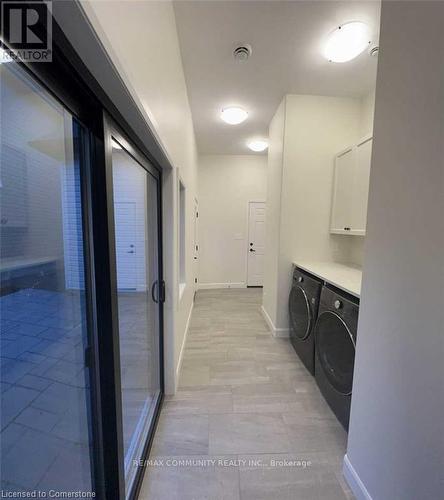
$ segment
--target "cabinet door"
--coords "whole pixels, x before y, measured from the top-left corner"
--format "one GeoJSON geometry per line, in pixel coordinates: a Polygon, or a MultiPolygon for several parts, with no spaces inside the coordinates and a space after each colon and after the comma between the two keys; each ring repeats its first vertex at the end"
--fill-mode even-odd
{"type": "Polygon", "coordinates": [[[354,158],[354,150],[351,149],[336,157],[332,208],[331,225],[331,232],[344,232],[351,224],[350,214],[351,214],[353,199],[353,187],[354,167],[355,163],[354,158]]]}
{"type": "Polygon", "coordinates": [[[360,234],[364,235],[366,230],[367,210],[368,202],[369,184],[371,160],[372,140],[370,137],[369,139],[361,143],[356,147],[355,154],[356,161],[354,170],[353,183],[353,195],[351,219],[351,228],[354,234],[360,234]]]}

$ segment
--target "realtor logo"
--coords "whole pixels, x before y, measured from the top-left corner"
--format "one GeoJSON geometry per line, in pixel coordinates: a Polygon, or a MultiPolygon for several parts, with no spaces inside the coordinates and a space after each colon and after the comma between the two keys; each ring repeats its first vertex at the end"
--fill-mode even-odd
{"type": "Polygon", "coordinates": [[[46,0],[44,1],[1,1],[1,25],[2,41],[4,42],[3,51],[0,52],[0,56],[7,60],[17,60],[31,62],[50,62],[52,59],[52,5],[51,1],[46,0]]]}

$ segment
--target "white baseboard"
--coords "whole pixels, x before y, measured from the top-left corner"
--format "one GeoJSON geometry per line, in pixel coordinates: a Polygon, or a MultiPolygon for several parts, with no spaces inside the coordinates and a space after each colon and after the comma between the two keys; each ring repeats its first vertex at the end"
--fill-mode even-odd
{"type": "Polygon", "coordinates": [[[199,290],[212,289],[218,289],[237,288],[245,288],[247,287],[246,283],[238,282],[240,283],[234,282],[229,282],[225,283],[200,283],[198,284],[198,288],[199,290]]]}
{"type": "Polygon", "coordinates": [[[283,338],[288,338],[289,336],[289,329],[287,328],[276,328],[276,327],[265,309],[262,304],[261,308],[261,312],[270,329],[271,332],[274,337],[283,338]]]}
{"type": "Polygon", "coordinates": [[[352,491],[358,500],[372,500],[371,496],[348,458],[347,453],[343,460],[343,474],[346,481],[352,491]]]}
{"type": "Polygon", "coordinates": [[[194,305],[194,301],[193,301],[190,308],[188,318],[186,324],[181,348],[177,365],[176,369],[175,384],[175,392],[177,392],[179,381],[180,374],[182,366],[185,346],[189,329],[192,314],[194,305]]]}

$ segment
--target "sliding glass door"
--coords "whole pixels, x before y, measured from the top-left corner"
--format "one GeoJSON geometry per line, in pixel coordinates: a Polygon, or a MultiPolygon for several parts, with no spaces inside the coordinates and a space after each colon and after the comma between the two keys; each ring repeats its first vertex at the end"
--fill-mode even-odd
{"type": "Polygon", "coordinates": [[[56,46],[53,65],[25,66],[12,60],[0,64],[0,370],[1,392],[0,431],[0,489],[8,496],[73,496],[119,500],[136,498],[143,471],[138,462],[147,457],[163,394],[162,310],[164,287],[162,279],[160,171],[150,163],[130,141],[136,139],[127,125],[124,133],[107,115],[100,100],[78,76],[56,46]]]}
{"type": "Polygon", "coordinates": [[[85,141],[88,131],[57,101],[39,84],[14,62],[0,64],[0,307],[1,329],[1,491],[6,492],[90,491],[94,488],[92,478],[92,448],[90,408],[90,375],[84,356],[90,345],[91,333],[88,303],[90,296],[86,269],[82,185],[86,167],[85,141]]]}
{"type": "Polygon", "coordinates": [[[160,308],[162,299],[162,284],[160,280],[159,239],[159,177],[156,172],[144,159],[139,157],[140,162],[127,150],[128,144],[115,134],[112,139],[112,191],[114,223],[115,260],[117,290],[121,396],[122,404],[122,428],[125,476],[125,488],[127,496],[131,493],[138,470],[137,461],[143,458],[156,415],[161,394],[160,308]]]}

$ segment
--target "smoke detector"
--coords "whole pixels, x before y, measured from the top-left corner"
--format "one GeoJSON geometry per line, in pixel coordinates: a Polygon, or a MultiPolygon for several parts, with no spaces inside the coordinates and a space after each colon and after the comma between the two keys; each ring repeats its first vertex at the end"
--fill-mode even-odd
{"type": "Polygon", "coordinates": [[[252,53],[252,49],[251,45],[247,44],[241,44],[234,49],[233,54],[235,60],[240,62],[244,62],[245,61],[250,57],[252,53]]]}
{"type": "Polygon", "coordinates": [[[370,56],[374,57],[378,56],[379,50],[379,46],[375,45],[372,46],[371,45],[368,52],[370,56]]]}

